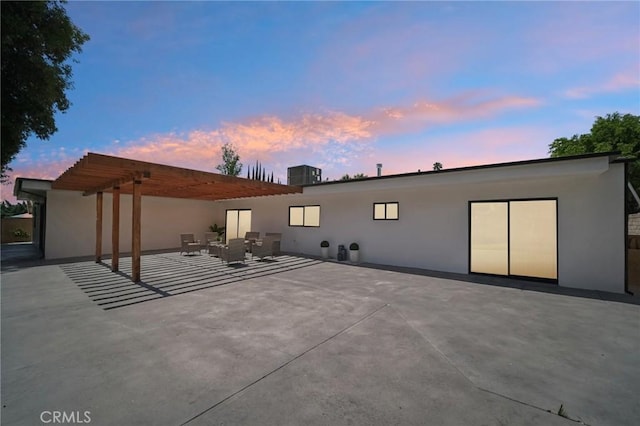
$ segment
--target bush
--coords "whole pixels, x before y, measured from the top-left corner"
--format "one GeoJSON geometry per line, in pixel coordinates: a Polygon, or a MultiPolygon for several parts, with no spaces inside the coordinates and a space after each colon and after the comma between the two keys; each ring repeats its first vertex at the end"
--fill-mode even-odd
{"type": "Polygon", "coordinates": [[[329,247],[330,245],[328,241],[324,240],[323,240],[320,245],[322,247],[329,247]]]}
{"type": "Polygon", "coordinates": [[[359,245],[356,243],[351,243],[349,247],[350,250],[359,250],[359,245]]]}
{"type": "Polygon", "coordinates": [[[29,233],[24,230],[20,228],[18,228],[13,231],[13,233],[14,237],[21,238],[27,238],[31,235],[29,233]]]}

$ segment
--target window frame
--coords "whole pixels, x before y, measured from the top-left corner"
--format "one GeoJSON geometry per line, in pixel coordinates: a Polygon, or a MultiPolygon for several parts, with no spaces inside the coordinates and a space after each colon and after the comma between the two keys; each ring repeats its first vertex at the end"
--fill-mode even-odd
{"type": "Polygon", "coordinates": [[[320,227],[320,217],[321,205],[294,205],[289,207],[289,212],[288,227],[304,227],[313,228],[320,227]],[[306,207],[318,207],[318,225],[308,225],[305,223],[306,213],[306,207]],[[291,214],[292,208],[302,208],[302,225],[291,225],[291,214]]]}
{"type": "Polygon", "coordinates": [[[372,217],[374,221],[395,221],[399,220],[399,202],[397,201],[393,201],[389,202],[374,202],[373,204],[373,208],[372,217]],[[396,205],[397,217],[395,218],[388,218],[387,209],[389,204],[394,204],[396,205]],[[384,218],[376,218],[376,206],[379,205],[384,205],[384,218]]]}
{"type": "Polygon", "coordinates": [[[501,277],[509,279],[519,279],[529,281],[546,283],[558,285],[560,280],[560,249],[559,240],[560,236],[559,227],[559,197],[535,197],[531,198],[513,198],[468,200],[468,227],[467,231],[468,239],[468,262],[467,269],[469,274],[501,277]],[[556,256],[556,278],[554,279],[528,276],[524,276],[511,274],[511,220],[510,203],[521,201],[555,201],[555,206],[556,256]],[[508,272],[506,275],[498,274],[500,275],[471,271],[471,257],[472,253],[471,240],[471,228],[472,224],[471,205],[475,203],[506,203],[507,207],[507,257],[508,255],[507,266],[508,272]]]}

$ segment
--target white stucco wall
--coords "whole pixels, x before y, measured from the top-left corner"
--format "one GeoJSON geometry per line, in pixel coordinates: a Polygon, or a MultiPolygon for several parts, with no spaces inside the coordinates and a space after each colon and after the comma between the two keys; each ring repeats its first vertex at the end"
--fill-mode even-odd
{"type": "Polygon", "coordinates": [[[624,292],[624,165],[610,164],[606,157],[600,158],[499,168],[385,179],[306,187],[303,194],[227,201],[215,203],[220,210],[242,208],[252,208],[252,230],[263,232],[283,232],[282,250],[320,255],[319,243],[325,239],[331,243],[330,254],[335,258],[339,244],[359,243],[361,261],[382,264],[389,264],[468,274],[469,201],[487,200],[558,197],[558,281],[561,286],[595,289],[620,293],[624,292]],[[288,227],[288,207],[294,205],[321,205],[320,228],[288,227]],[[396,221],[373,221],[372,216],[373,202],[399,201],[400,219],[396,221]]]}
{"type": "MultiPolygon", "coordinates": [[[[96,195],[84,197],[81,192],[53,190],[47,193],[47,220],[45,258],[50,259],[92,255],[95,254],[96,195]]],[[[202,201],[142,196],[142,217],[141,244],[142,250],[165,249],[180,247],[179,233],[195,233],[197,238],[202,239],[209,226],[216,222],[221,225],[224,221],[224,216],[217,217],[213,201],[202,201]]],[[[123,194],[120,198],[120,240],[119,248],[121,253],[131,252],[132,204],[132,196],[123,194]]],[[[111,254],[112,198],[111,194],[105,193],[103,197],[103,241],[102,250],[104,255],[111,254]]]]}
{"type": "MultiPolygon", "coordinates": [[[[199,239],[212,223],[224,225],[225,209],[252,209],[252,230],[262,232],[282,232],[282,250],[307,254],[320,255],[319,243],[325,239],[331,243],[330,253],[334,258],[339,244],[359,243],[361,261],[462,273],[469,273],[469,201],[539,198],[558,198],[558,282],[563,286],[624,293],[624,258],[625,246],[624,223],[624,165],[610,164],[607,157],[594,158],[471,170],[445,172],[305,187],[303,194],[262,197],[215,202],[149,197],[142,197],[142,250],[178,248],[180,232],[194,232],[199,239]],[[289,206],[294,205],[321,205],[320,228],[288,227],[289,206]],[[396,221],[373,221],[372,216],[373,202],[399,202],[400,219],[396,221]]],[[[48,191],[46,257],[50,259],[95,254],[95,196],[84,197],[78,192],[48,191]]],[[[131,251],[131,196],[121,195],[120,252],[126,253],[131,251]]],[[[111,194],[104,194],[103,255],[111,252],[111,194]]]]}

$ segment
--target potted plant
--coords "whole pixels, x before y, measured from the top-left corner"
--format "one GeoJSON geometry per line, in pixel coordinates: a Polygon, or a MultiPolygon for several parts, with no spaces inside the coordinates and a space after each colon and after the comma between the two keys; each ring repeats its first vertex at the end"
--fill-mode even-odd
{"type": "Polygon", "coordinates": [[[329,256],[329,247],[330,245],[328,241],[324,240],[323,240],[320,245],[321,247],[321,253],[323,258],[327,259],[329,256]]]}
{"type": "Polygon", "coordinates": [[[355,242],[350,244],[349,248],[350,254],[350,260],[353,262],[358,262],[359,260],[359,245],[355,242]]]}
{"type": "Polygon", "coordinates": [[[218,236],[216,240],[221,241],[221,238],[225,231],[225,227],[218,227],[218,225],[214,223],[213,225],[209,227],[210,231],[212,232],[216,232],[218,236]]]}

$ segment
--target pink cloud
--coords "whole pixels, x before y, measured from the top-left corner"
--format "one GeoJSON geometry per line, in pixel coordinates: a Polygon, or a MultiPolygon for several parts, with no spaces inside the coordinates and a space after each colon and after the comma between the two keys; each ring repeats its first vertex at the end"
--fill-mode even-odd
{"type": "Polygon", "coordinates": [[[259,160],[264,163],[283,159],[283,154],[300,156],[300,150],[315,154],[329,146],[338,145],[344,146],[346,151],[354,151],[349,146],[367,142],[373,135],[369,129],[373,124],[362,117],[338,112],[328,112],[324,114],[305,114],[293,120],[286,120],[272,116],[264,116],[237,123],[225,123],[218,129],[210,131],[197,130],[186,134],[177,134],[157,135],[130,142],[123,147],[117,147],[109,154],[212,171],[220,161],[220,148],[226,143],[233,144],[244,163],[259,160]]]}
{"type": "Polygon", "coordinates": [[[8,180],[2,184],[1,189],[0,199],[14,203],[17,201],[13,194],[14,183],[17,177],[25,177],[37,179],[53,180],[74,164],[79,158],[69,158],[32,162],[28,161],[18,162],[12,166],[12,171],[7,172],[8,180]]]}
{"type": "Polygon", "coordinates": [[[288,119],[272,116],[262,116],[235,123],[224,123],[217,129],[210,131],[197,130],[186,134],[174,134],[156,135],[131,142],[113,149],[109,154],[211,171],[220,161],[220,147],[226,143],[232,144],[246,164],[256,160],[284,169],[296,162],[313,161],[331,169],[333,165],[348,165],[361,158],[366,158],[379,137],[401,134],[435,126],[489,117],[505,112],[541,105],[538,99],[514,96],[487,97],[479,93],[468,93],[455,98],[442,101],[419,101],[409,105],[378,108],[361,115],[332,111],[302,115],[288,119]]]}
{"type": "Polygon", "coordinates": [[[631,89],[632,90],[637,90],[640,86],[640,78],[639,69],[629,71],[621,72],[614,75],[602,83],[591,86],[574,87],[569,89],[564,92],[565,97],[573,99],[585,99],[597,94],[606,93],[619,92],[631,89]]]}
{"type": "MultiPolygon", "coordinates": [[[[117,156],[202,170],[215,171],[215,166],[221,162],[220,149],[226,142],[234,145],[243,163],[247,166],[258,160],[268,169],[278,173],[275,177],[286,183],[286,167],[307,163],[323,168],[330,174],[340,174],[376,161],[376,145],[381,137],[406,134],[432,127],[482,118],[486,119],[505,112],[538,106],[541,102],[537,99],[515,96],[490,96],[480,93],[466,93],[455,98],[437,101],[418,101],[411,104],[372,109],[364,114],[359,115],[336,111],[303,114],[289,119],[273,116],[265,116],[248,119],[241,122],[226,122],[216,129],[208,131],[196,130],[186,133],[175,133],[152,135],[136,140],[123,143],[117,141],[101,152],[117,156]]],[[[81,152],[68,153],[61,150],[54,156],[41,154],[40,158],[19,157],[13,165],[13,176],[54,179],[81,157],[81,152]]],[[[407,163],[407,158],[397,161],[398,171],[407,171],[407,163]]]]}
{"type": "Polygon", "coordinates": [[[446,169],[496,163],[524,160],[535,158],[543,158],[547,156],[546,145],[556,137],[558,130],[544,128],[523,126],[489,129],[461,133],[438,140],[426,139],[419,144],[392,151],[380,150],[374,153],[371,163],[358,164],[362,169],[371,176],[375,174],[375,162],[383,162],[383,174],[391,174],[432,170],[433,163],[438,162],[442,163],[446,169]]]}
{"type": "Polygon", "coordinates": [[[426,127],[430,125],[445,124],[456,122],[490,117],[500,113],[525,108],[535,107],[541,105],[542,101],[536,98],[513,96],[506,96],[483,98],[480,93],[468,93],[452,99],[439,102],[420,101],[408,106],[383,108],[375,116],[375,127],[379,133],[396,133],[407,130],[407,127],[426,127]]]}

